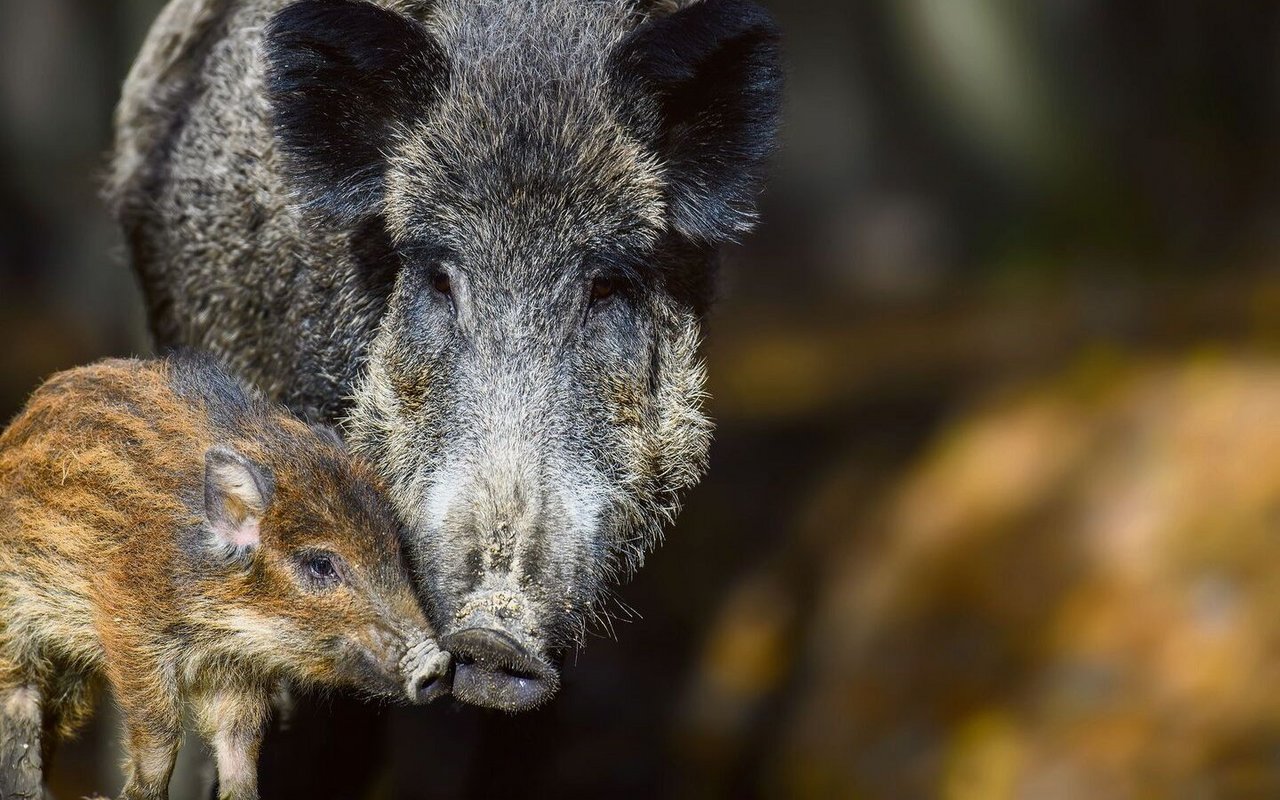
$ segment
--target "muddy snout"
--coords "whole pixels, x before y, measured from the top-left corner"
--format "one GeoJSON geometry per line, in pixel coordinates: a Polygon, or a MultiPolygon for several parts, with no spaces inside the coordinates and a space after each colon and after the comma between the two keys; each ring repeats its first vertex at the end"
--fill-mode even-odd
{"type": "Polygon", "coordinates": [[[400,662],[400,673],[403,677],[403,686],[406,697],[410,703],[424,704],[450,692],[450,654],[442,649],[435,640],[428,638],[409,648],[400,662]]]}
{"type": "Polygon", "coordinates": [[[498,627],[470,627],[449,634],[440,642],[454,657],[453,693],[459,700],[475,705],[512,712],[529,709],[540,705],[554,695],[558,688],[559,680],[555,667],[520,644],[512,634],[498,627]]]}

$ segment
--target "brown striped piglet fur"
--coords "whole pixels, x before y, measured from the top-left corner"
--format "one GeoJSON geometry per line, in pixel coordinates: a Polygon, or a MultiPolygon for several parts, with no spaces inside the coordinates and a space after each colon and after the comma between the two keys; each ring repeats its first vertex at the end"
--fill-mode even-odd
{"type": "Polygon", "coordinates": [[[43,384],[0,438],[0,797],[41,797],[42,769],[56,740],[72,733],[91,711],[93,687],[103,676],[116,697],[125,722],[126,798],[164,798],[183,729],[184,709],[215,752],[222,798],[256,798],[257,754],[273,691],[282,681],[304,686],[353,688],[375,696],[423,702],[447,690],[449,656],[438,648],[401,557],[398,523],[373,474],[345,451],[334,432],[299,421],[279,406],[256,399],[205,356],[182,354],[158,361],[114,360],[60,373],[43,384]]]}

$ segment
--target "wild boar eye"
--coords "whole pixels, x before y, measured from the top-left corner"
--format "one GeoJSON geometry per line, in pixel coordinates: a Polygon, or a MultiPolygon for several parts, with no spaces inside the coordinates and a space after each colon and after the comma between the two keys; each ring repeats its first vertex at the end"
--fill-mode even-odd
{"type": "Polygon", "coordinates": [[[440,294],[452,298],[452,286],[450,276],[442,270],[437,269],[432,271],[431,276],[431,281],[433,289],[440,294]]]}
{"type": "Polygon", "coordinates": [[[607,299],[613,295],[616,289],[615,281],[611,278],[607,276],[598,276],[592,280],[591,291],[591,299],[593,303],[602,301],[607,299]]]}
{"type": "Polygon", "coordinates": [[[609,273],[602,273],[594,276],[589,283],[588,290],[587,305],[583,320],[584,324],[608,307],[629,288],[624,278],[609,273]]]}

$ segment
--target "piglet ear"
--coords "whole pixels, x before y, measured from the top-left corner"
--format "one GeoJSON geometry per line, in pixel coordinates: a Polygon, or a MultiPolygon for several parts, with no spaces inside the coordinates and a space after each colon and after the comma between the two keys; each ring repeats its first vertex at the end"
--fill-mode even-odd
{"type": "Polygon", "coordinates": [[[205,456],[205,513],[214,547],[231,557],[242,557],[251,553],[260,544],[260,522],[270,504],[274,491],[274,481],[266,469],[254,463],[233,448],[217,445],[207,449],[205,456]]]}
{"type": "Polygon", "coordinates": [[[448,74],[443,50],[425,27],[410,18],[361,0],[306,0],[289,5],[274,16],[267,27],[265,40],[266,82],[276,135],[287,171],[302,202],[347,222],[376,212],[380,208],[387,163],[383,153],[397,121],[407,119],[432,103],[448,74]]]}
{"type": "Polygon", "coordinates": [[[778,43],[780,33],[768,12],[748,0],[702,0],[671,14],[641,24],[611,54],[612,77],[623,93],[623,102],[631,105],[637,91],[656,97],[657,119],[632,119],[653,142],[667,169],[669,210],[674,227],[694,239],[714,244],[732,239],[753,227],[765,164],[775,147],[781,113],[783,78],[778,43]]]}

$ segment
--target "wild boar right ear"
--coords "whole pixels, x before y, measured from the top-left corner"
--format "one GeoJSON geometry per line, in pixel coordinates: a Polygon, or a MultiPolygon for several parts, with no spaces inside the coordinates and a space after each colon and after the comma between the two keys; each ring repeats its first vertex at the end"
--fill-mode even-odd
{"type": "Polygon", "coordinates": [[[215,547],[230,558],[241,558],[251,553],[260,544],[260,522],[274,494],[274,481],[269,472],[234,449],[223,445],[215,445],[207,450],[205,456],[205,514],[215,547]]]}
{"type": "Polygon", "coordinates": [[[610,55],[610,67],[625,118],[654,146],[666,169],[668,188],[668,210],[674,227],[696,241],[716,244],[733,239],[753,227],[765,164],[775,147],[780,123],[783,79],[778,30],[770,14],[751,0],[701,0],[682,3],[675,12],[645,21],[622,40],[610,55]]]}
{"type": "Polygon", "coordinates": [[[386,166],[384,151],[397,121],[408,119],[431,103],[448,76],[446,56],[439,44],[421,24],[400,14],[360,0],[303,0],[281,9],[267,25],[265,42],[266,82],[276,136],[287,169],[303,202],[347,223],[378,211],[383,197],[386,166]]]}

